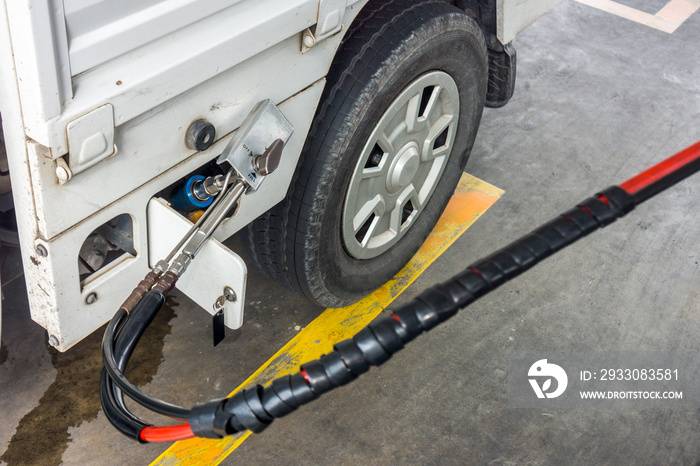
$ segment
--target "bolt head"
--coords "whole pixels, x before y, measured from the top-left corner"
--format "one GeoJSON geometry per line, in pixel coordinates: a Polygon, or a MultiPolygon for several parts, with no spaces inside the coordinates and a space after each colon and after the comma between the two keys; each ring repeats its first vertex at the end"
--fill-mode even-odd
{"type": "Polygon", "coordinates": [[[36,253],[41,257],[46,257],[48,256],[48,252],[46,248],[42,245],[40,244],[36,246],[36,253]]]}
{"type": "Polygon", "coordinates": [[[98,298],[96,293],[95,292],[91,292],[86,296],[85,301],[86,304],[90,305],[96,302],[98,298]]]}
{"type": "Polygon", "coordinates": [[[54,347],[59,346],[59,341],[56,336],[50,335],[48,341],[49,345],[53,346],[54,347]]]}

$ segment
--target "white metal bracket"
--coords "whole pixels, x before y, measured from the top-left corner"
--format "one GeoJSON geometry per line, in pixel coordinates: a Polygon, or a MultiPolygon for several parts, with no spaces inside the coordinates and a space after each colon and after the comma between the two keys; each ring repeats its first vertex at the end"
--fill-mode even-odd
{"type": "MultiPolygon", "coordinates": [[[[224,301],[224,325],[232,330],[242,327],[247,275],[247,268],[243,259],[215,239],[211,238],[204,245],[186,271],[178,281],[176,286],[192,300],[211,314],[215,315],[214,304],[223,293],[226,287],[233,289],[236,296],[235,301],[224,301]]],[[[162,198],[152,198],[148,204],[148,233],[149,261],[152,266],[167,256],[170,251],[187,232],[192,224],[168,205],[162,198]]]]}
{"type": "Polygon", "coordinates": [[[69,148],[68,176],[58,169],[67,167],[57,167],[57,177],[60,183],[64,183],[73,176],[116,154],[116,148],[114,143],[115,125],[113,108],[111,104],[106,104],[70,122],[67,126],[67,136],[69,148]]]}

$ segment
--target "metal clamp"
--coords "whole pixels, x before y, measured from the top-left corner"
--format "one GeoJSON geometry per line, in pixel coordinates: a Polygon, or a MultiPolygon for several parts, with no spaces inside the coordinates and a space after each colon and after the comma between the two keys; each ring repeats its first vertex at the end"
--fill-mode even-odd
{"type": "Polygon", "coordinates": [[[272,152],[281,156],[281,150],[293,133],[293,127],[271,100],[265,100],[256,105],[217,160],[219,164],[226,162],[232,166],[248,185],[250,190],[254,191],[258,189],[264,177],[273,171],[264,169],[268,163],[261,163],[261,157],[268,152],[272,152]]]}

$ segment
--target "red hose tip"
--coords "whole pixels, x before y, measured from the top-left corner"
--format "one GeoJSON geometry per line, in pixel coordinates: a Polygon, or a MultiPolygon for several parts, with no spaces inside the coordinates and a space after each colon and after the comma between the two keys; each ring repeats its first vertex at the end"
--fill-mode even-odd
{"type": "Polygon", "coordinates": [[[140,431],[139,436],[140,440],[144,442],[170,442],[192,438],[195,436],[191,429],[189,423],[165,427],[149,426],[145,427],[140,431]]]}

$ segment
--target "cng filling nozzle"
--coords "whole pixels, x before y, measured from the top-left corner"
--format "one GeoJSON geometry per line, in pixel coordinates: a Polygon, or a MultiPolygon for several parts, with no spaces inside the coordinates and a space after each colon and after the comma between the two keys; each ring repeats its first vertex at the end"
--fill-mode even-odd
{"type": "MultiPolygon", "coordinates": [[[[232,167],[221,182],[220,194],[216,197],[209,207],[165,259],[161,260],[154,267],[153,272],[161,277],[159,283],[167,283],[167,291],[171,290],[177,280],[185,271],[198,252],[240,200],[244,193],[253,188],[245,178],[233,174],[239,171],[232,167]]],[[[260,182],[259,186],[263,178],[273,172],[279,165],[284,145],[283,139],[276,139],[265,150],[262,154],[251,157],[251,164],[260,182]]],[[[216,189],[216,180],[213,176],[209,184],[212,194],[216,189]]],[[[204,179],[201,184],[204,186],[208,179],[204,179]]],[[[166,290],[165,286],[162,291],[166,290]]]]}
{"type": "MultiPolygon", "coordinates": [[[[393,311],[390,315],[375,320],[351,338],[337,343],[332,352],[300,366],[299,372],[276,379],[269,384],[239,391],[229,398],[217,399],[187,409],[155,399],[136,388],[123,375],[131,352],[164,300],[163,292],[155,292],[157,284],[140,301],[129,315],[121,308],[107,327],[102,345],[104,365],[101,387],[102,404],[108,418],[121,432],[140,442],[169,442],[193,437],[218,438],[244,431],[261,432],[275,419],[286,415],[333,389],[349,383],[374,366],[382,364],[414,338],[442,323],[474,301],[531,268],[541,261],[598,229],[608,225],[627,214],[641,203],[700,170],[700,141],[621,184],[601,191],[502,249],[473,264],[446,282],[432,287],[393,311]],[[155,412],[187,421],[179,425],[159,427],[147,424],[129,412],[123,405],[122,390],[140,404],[155,412]]],[[[193,238],[195,245],[202,244],[193,238]]]]}
{"type": "Polygon", "coordinates": [[[220,174],[219,175],[206,177],[199,175],[194,175],[190,177],[181,185],[175,188],[170,196],[170,206],[179,211],[188,212],[209,207],[212,203],[214,199],[224,188],[225,175],[220,174]]]}

